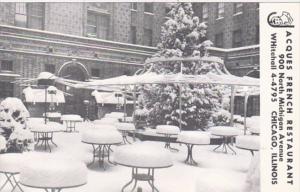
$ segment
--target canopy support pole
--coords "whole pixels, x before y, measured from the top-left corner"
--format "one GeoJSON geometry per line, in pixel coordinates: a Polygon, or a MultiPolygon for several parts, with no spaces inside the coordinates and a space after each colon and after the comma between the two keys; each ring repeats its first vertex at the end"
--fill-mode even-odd
{"type": "Polygon", "coordinates": [[[233,126],[233,122],[234,112],[234,104],[235,90],[235,86],[233,85],[231,86],[231,90],[230,105],[231,117],[230,122],[230,126],[233,126]]]}
{"type": "Polygon", "coordinates": [[[136,99],[137,101],[136,94],[136,85],[134,85],[133,92],[133,115],[132,113],[133,118],[133,122],[135,125],[135,117],[134,119],[136,108],[136,99]]]}
{"type": "Polygon", "coordinates": [[[44,117],[44,121],[46,125],[47,123],[47,88],[45,85],[45,105],[44,114],[45,112],[44,117]]]}
{"type": "Polygon", "coordinates": [[[246,126],[247,112],[248,97],[247,91],[246,93],[245,91],[244,102],[244,135],[246,135],[247,126],[246,126]]]}
{"type": "Polygon", "coordinates": [[[127,109],[126,104],[127,104],[126,101],[127,100],[126,97],[126,87],[125,85],[125,90],[123,92],[124,106],[124,112],[123,110],[124,116],[124,122],[126,122],[127,111],[126,107],[127,109]]]}
{"type": "Polygon", "coordinates": [[[179,115],[180,119],[179,126],[180,130],[182,130],[182,97],[181,99],[182,93],[182,86],[183,85],[179,84],[179,115]]]}

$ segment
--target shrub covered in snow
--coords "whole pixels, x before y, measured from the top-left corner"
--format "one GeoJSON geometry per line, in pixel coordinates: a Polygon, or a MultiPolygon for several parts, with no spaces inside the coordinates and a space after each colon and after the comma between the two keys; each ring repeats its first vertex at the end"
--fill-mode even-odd
{"type": "Polygon", "coordinates": [[[1,124],[3,134],[6,139],[8,139],[6,146],[7,147],[6,151],[9,152],[22,152],[26,150],[28,150],[32,147],[33,139],[32,133],[27,129],[25,124],[26,120],[29,116],[29,113],[24,105],[20,99],[16,98],[12,98],[8,97],[0,103],[0,116],[2,120],[1,124]]]}
{"type": "MultiPolygon", "coordinates": [[[[162,27],[161,41],[158,45],[159,51],[150,59],[156,61],[151,69],[154,72],[159,74],[178,73],[193,75],[201,75],[209,73],[207,72],[216,73],[226,70],[224,65],[218,62],[192,61],[158,61],[167,58],[177,57],[182,58],[198,57],[203,58],[208,56],[207,49],[213,43],[206,38],[207,24],[200,22],[198,17],[194,16],[191,3],[174,3],[171,10],[168,14],[168,19],[162,27]]],[[[178,85],[170,84],[168,85],[144,85],[141,89],[142,104],[150,109],[148,120],[151,125],[155,126],[161,124],[168,124],[177,126],[181,123],[183,129],[201,129],[205,128],[213,112],[220,107],[222,98],[220,91],[215,85],[184,85],[180,88],[178,85]],[[180,123],[179,96],[181,91],[182,109],[181,117],[182,121],[180,123]]]]}
{"type": "Polygon", "coordinates": [[[225,125],[229,125],[230,121],[231,115],[228,111],[223,109],[219,109],[217,112],[213,113],[212,118],[214,125],[218,126],[225,125]]]}

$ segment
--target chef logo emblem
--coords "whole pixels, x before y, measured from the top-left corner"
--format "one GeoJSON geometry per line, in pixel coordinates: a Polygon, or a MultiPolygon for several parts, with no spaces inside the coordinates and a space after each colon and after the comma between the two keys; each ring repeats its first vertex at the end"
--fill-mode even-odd
{"type": "Polygon", "coordinates": [[[276,12],[273,12],[268,15],[268,24],[273,27],[294,27],[294,25],[292,25],[293,19],[290,14],[289,12],[283,11],[281,14],[281,15],[276,12]]]}

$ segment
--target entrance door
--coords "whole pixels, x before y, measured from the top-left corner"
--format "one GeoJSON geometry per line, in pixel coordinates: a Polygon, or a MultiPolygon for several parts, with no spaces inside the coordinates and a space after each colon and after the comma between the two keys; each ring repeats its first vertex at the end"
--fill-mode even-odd
{"type": "MultiPolygon", "coordinates": [[[[65,98],[66,102],[64,106],[64,114],[77,114],[83,116],[81,117],[85,117],[86,113],[86,107],[83,102],[84,100],[89,98],[90,96],[90,90],[82,89],[76,89],[71,87],[65,86],[60,87],[67,93],[69,93],[71,96],[66,95],[65,98]]],[[[62,68],[59,71],[59,76],[68,79],[80,81],[84,81],[88,79],[88,72],[85,67],[81,64],[79,63],[73,62],[67,65],[64,64],[62,68]]]]}

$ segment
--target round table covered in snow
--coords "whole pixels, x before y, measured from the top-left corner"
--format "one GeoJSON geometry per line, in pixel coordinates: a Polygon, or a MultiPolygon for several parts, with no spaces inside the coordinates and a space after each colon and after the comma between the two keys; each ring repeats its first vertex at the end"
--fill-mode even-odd
{"type": "Polygon", "coordinates": [[[104,163],[105,156],[107,156],[107,160],[110,164],[114,164],[114,163],[110,161],[110,156],[111,146],[113,145],[117,145],[122,143],[122,137],[120,133],[116,130],[104,129],[100,129],[94,128],[96,129],[90,129],[83,132],[82,137],[82,142],[88,144],[92,145],[93,149],[93,161],[88,165],[92,165],[95,161],[95,158],[98,157],[99,166],[103,167],[105,170],[104,163]]]}
{"type": "Polygon", "coordinates": [[[259,151],[260,147],[260,136],[252,135],[243,135],[241,136],[237,136],[236,139],[236,147],[242,149],[250,151],[253,156],[254,156],[254,151],[259,151]]]}
{"type": "Polygon", "coordinates": [[[118,123],[116,124],[115,124],[117,128],[122,134],[124,144],[129,143],[130,145],[130,143],[127,138],[128,133],[132,133],[135,139],[135,131],[136,133],[135,125],[132,123],[118,123]]]}
{"type": "Polygon", "coordinates": [[[171,125],[157,125],[156,129],[156,133],[159,134],[161,134],[165,136],[166,137],[165,148],[172,150],[178,151],[178,149],[174,148],[172,148],[170,142],[171,144],[171,137],[173,136],[177,136],[180,132],[180,131],[179,127],[171,125]]]}
{"type": "Polygon", "coordinates": [[[38,188],[43,189],[47,192],[59,192],[63,189],[68,188],[72,188],[81,186],[87,183],[87,169],[85,164],[79,161],[72,159],[64,159],[55,155],[51,156],[41,155],[34,155],[34,156],[25,160],[24,164],[21,169],[20,176],[20,183],[25,186],[33,188],[38,188]]]}
{"type": "Polygon", "coordinates": [[[178,137],[177,141],[182,143],[186,145],[188,149],[187,152],[187,157],[185,161],[185,163],[193,165],[197,165],[197,163],[193,158],[193,147],[196,145],[209,145],[210,143],[210,134],[205,132],[195,131],[182,131],[178,136],[178,137]]]}
{"type": "Polygon", "coordinates": [[[22,160],[23,155],[20,153],[8,153],[4,154],[0,154],[0,173],[6,176],[6,180],[2,186],[0,187],[0,191],[2,191],[8,183],[9,184],[10,184],[12,188],[12,190],[13,192],[15,188],[19,188],[19,190],[23,192],[23,191],[15,177],[15,175],[19,174],[20,172],[20,167],[23,161],[22,160]]]}
{"type": "Polygon", "coordinates": [[[137,187],[137,181],[147,181],[151,187],[152,191],[158,191],[154,184],[154,170],[161,168],[167,168],[173,165],[169,151],[158,147],[149,145],[146,141],[145,143],[136,143],[132,145],[125,145],[117,148],[114,155],[115,162],[120,165],[132,168],[131,180],[126,184],[122,188],[122,192],[131,184],[134,183],[132,191],[137,187]],[[145,173],[138,172],[139,169],[145,169],[148,171],[145,173]]]}
{"type": "Polygon", "coordinates": [[[54,133],[63,131],[63,128],[61,124],[53,122],[49,122],[46,124],[43,123],[39,124],[32,124],[29,126],[32,133],[33,131],[34,135],[34,138],[36,142],[35,146],[41,145],[46,150],[47,150],[47,147],[51,153],[51,148],[49,142],[50,141],[53,145],[57,147],[57,145],[58,144],[54,143],[53,138],[54,133]],[[41,144],[40,143],[41,141],[41,144]]]}
{"type": "Polygon", "coordinates": [[[215,151],[222,146],[222,152],[228,153],[227,152],[227,148],[231,150],[235,155],[236,153],[232,147],[230,145],[231,139],[235,137],[239,134],[239,132],[235,127],[227,126],[218,126],[210,128],[210,131],[212,135],[219,136],[222,138],[222,143],[214,149],[212,150],[215,151]]]}
{"type": "Polygon", "coordinates": [[[61,121],[63,121],[66,125],[66,132],[70,132],[75,131],[76,123],[81,122],[84,120],[78,115],[68,114],[66,115],[62,115],[61,117],[61,121]]]}

